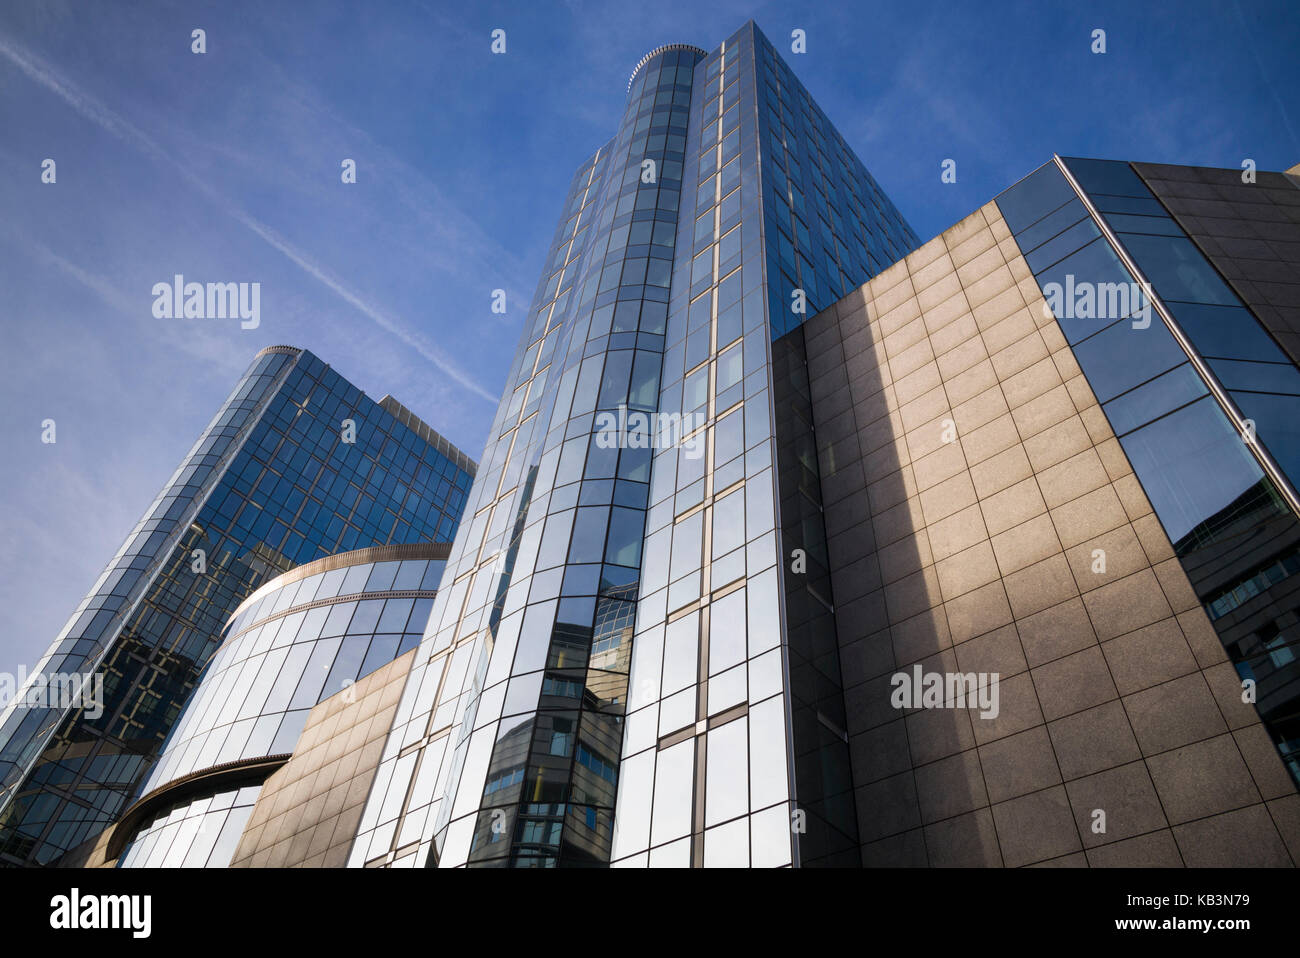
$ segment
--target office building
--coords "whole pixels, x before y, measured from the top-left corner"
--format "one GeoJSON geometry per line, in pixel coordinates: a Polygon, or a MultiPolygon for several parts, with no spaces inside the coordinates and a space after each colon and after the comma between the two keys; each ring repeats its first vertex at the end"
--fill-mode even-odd
{"type": "Polygon", "coordinates": [[[260,585],[297,566],[357,548],[450,540],[474,474],[474,463],[389,396],[376,403],[307,350],[275,345],[262,350],[33,672],[34,676],[102,675],[103,701],[27,707],[24,694],[16,695],[0,721],[0,863],[46,865],[93,838],[120,816],[144,780],[220,638],[228,616],[260,585]]]}
{"type": "MultiPolygon", "coordinates": [[[[1285,531],[1296,507],[1285,488],[1286,426],[1269,410],[1289,392],[1213,383],[1164,302],[1204,303],[1181,287],[1193,247],[1156,200],[1103,182],[1076,189],[1057,162],[923,247],[761,33],[750,23],[712,53],[680,44],[653,50],[634,71],[620,131],[576,173],[442,586],[404,692],[350,863],[359,866],[657,866],[1293,864],[1300,799],[1274,744],[1290,750],[1283,705],[1264,724],[1206,613],[1202,598],[1286,573],[1285,531]],[[1108,328],[1064,291],[1118,281],[1123,232],[1150,262],[1108,328]],[[1188,402],[1198,445],[1183,449],[1152,421],[1188,402]],[[1233,391],[1250,391],[1257,429],[1249,443],[1234,439],[1233,391]],[[941,682],[938,698],[894,699],[907,678],[920,688],[932,674],[941,682]],[[1114,323],[1148,307],[1155,318],[1126,341],[1114,323]],[[1246,541],[1252,509],[1271,520],[1270,545],[1246,541]],[[1088,191],[1123,198],[1089,207],[1088,191]],[[1206,527],[1232,526],[1236,547],[1206,527]]],[[[1255,672],[1261,709],[1285,702],[1286,638],[1233,656],[1255,672]]],[[[1267,222],[1294,215],[1292,182],[1268,177],[1267,222]]],[[[1296,371],[1276,350],[1248,357],[1280,382],[1296,371]]],[[[1081,176],[1133,178],[1135,169],[1078,162],[1081,176]]]]}
{"type": "Polygon", "coordinates": [[[65,855],[60,865],[140,867],[226,867],[240,860],[256,866],[342,866],[346,861],[404,678],[424,628],[448,550],[446,543],[416,543],[355,550],[301,565],[263,585],[236,609],[223,631],[220,644],[139,794],[118,822],[82,853],[65,855]]]}
{"type": "Polygon", "coordinates": [[[1287,405],[1300,397],[1300,374],[1276,341],[1288,294],[1283,284],[1254,287],[1300,234],[1300,191],[1281,174],[1260,174],[1250,201],[1231,200],[1242,172],[1056,158],[804,325],[833,582],[862,858],[867,865],[1292,866],[1300,855],[1300,801],[1295,785],[1292,565],[1295,511],[1287,405]],[[997,678],[993,709],[957,703],[950,685],[926,704],[894,698],[899,682],[919,676],[997,678]],[[1233,288],[1272,297],[1276,315],[1250,310],[1233,288]],[[1216,247],[1187,237],[1193,231],[1250,238],[1216,247]],[[1246,254],[1235,270],[1222,257],[1246,254]]]}
{"type": "MultiPolygon", "coordinates": [[[[1056,157],[924,245],[752,22],[712,51],[678,43],[652,50],[633,70],[621,126],[575,173],[460,523],[420,629],[413,610],[401,633],[380,628],[355,591],[291,593],[292,571],[234,611],[220,652],[153,774],[91,863],[396,867],[1293,866],[1300,858],[1295,652],[1300,380],[1300,183],[1295,176],[1056,157]]],[[[300,571],[304,583],[375,558],[326,557],[300,571]]]]}

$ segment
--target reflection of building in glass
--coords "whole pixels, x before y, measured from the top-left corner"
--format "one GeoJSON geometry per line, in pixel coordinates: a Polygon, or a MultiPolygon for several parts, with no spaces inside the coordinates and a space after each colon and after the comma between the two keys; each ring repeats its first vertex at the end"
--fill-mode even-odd
{"type": "MultiPolygon", "coordinates": [[[[775,406],[760,454],[749,448],[751,394],[719,401],[717,359],[701,351],[709,456],[698,465],[675,449],[654,456],[622,746],[610,768],[617,783],[611,840],[575,793],[544,793],[549,774],[562,778],[569,746],[544,696],[531,714],[515,699],[521,650],[567,650],[586,636],[533,610],[538,571],[564,560],[569,526],[551,538],[551,519],[518,545],[508,584],[481,585],[473,563],[457,564],[461,588],[501,596],[510,666],[458,619],[435,610],[428,637],[463,711],[444,792],[409,792],[408,809],[425,802],[437,864],[471,863],[579,864],[611,858],[614,864],[896,864],[1293,865],[1300,841],[1300,799],[1295,790],[1296,602],[1289,600],[1297,561],[1294,427],[1300,372],[1279,343],[1294,348],[1296,287],[1239,277],[1295,275],[1287,237],[1300,240],[1300,191],[1278,175],[1260,174],[1258,229],[1274,243],[1242,247],[1206,238],[1253,228],[1238,204],[1234,226],[1211,223],[1218,206],[1185,207],[1177,197],[1235,185],[1228,172],[1057,160],[808,320],[772,335],[771,358],[751,375],[758,402],[769,389],[775,406]],[[901,711],[891,706],[892,676],[912,670],[999,676],[996,716],[949,708],[901,711]],[[746,452],[733,468],[717,423],[736,413],[746,452]],[[776,489],[750,481],[749,469],[776,454],[776,489]],[[788,562],[763,570],[763,534],[788,562]],[[529,600],[510,598],[528,568],[534,570],[529,600]]],[[[354,847],[353,863],[410,862],[416,832],[387,805],[409,840],[390,844],[383,823],[354,847]]],[[[445,698],[424,730],[456,730],[457,712],[445,698]]],[[[671,384],[661,387],[660,411],[693,407],[671,384]]],[[[544,496],[560,478],[546,466],[528,492],[544,496]]],[[[707,315],[710,350],[719,342],[716,302],[707,315]]]]}
{"type": "MultiPolygon", "coordinates": [[[[1070,161],[1100,200],[1095,210],[1054,163],[923,247],[763,36],[751,23],[712,53],[680,45],[653,50],[633,72],[623,127],[576,175],[460,534],[394,729],[384,787],[375,789],[351,865],[685,865],[1290,863],[1300,801],[1201,606],[1208,581],[1238,597],[1287,573],[1294,499],[1283,487],[1290,428],[1271,405],[1291,392],[1205,378],[1259,373],[1276,385],[1299,375],[1128,166],[1070,161]],[[954,709],[893,709],[891,676],[913,669],[999,677],[996,717],[954,709]],[[689,444],[653,449],[596,442],[602,420],[627,408],[700,423],[689,444]],[[1211,336],[1236,321],[1230,341],[1257,352],[1193,358],[1167,310],[1211,336]],[[1257,419],[1259,443],[1242,444],[1221,407],[1235,401],[1257,419]],[[1246,552],[1217,552],[1233,535],[1246,552]]],[[[1266,716],[1287,696],[1252,647],[1266,716]]],[[[1292,185],[1271,183],[1273,202],[1286,206],[1292,185]]]]}
{"type": "Polygon", "coordinates": [[[373,545],[451,539],[474,471],[473,463],[389,396],[375,403],[310,352],[276,345],[262,351],[43,658],[34,673],[102,672],[106,698],[102,718],[92,719],[82,711],[18,707],[19,698],[0,717],[0,862],[46,864],[98,834],[121,814],[150,768],[205,664],[214,652],[227,616],[253,591],[280,572],[333,553],[373,545]]]}
{"type": "Polygon", "coordinates": [[[752,22],[710,53],[681,43],[652,50],[634,70],[618,132],[577,170],[436,597],[423,573],[339,557],[286,574],[246,601],[139,800],[88,862],[417,867],[964,865],[1294,865],[1300,856],[1295,649],[1300,450],[1300,188],[1286,176],[1146,165],[1056,158],[923,245],[752,22]],[[991,688],[991,702],[895,704],[899,675],[991,688]],[[692,424],[680,444],[647,441],[660,422],[692,424]]]}
{"type": "Polygon", "coordinates": [[[370,799],[389,808],[355,846],[352,863],[582,865],[612,862],[786,864],[799,859],[790,836],[792,788],[805,814],[821,823],[801,848],[804,860],[857,860],[841,692],[815,493],[805,514],[795,509],[812,446],[807,421],[784,421],[785,382],[774,384],[768,343],[917,245],[914,233],[752,22],[712,52],[681,44],[655,49],[634,70],[619,131],[576,173],[489,442],[462,532],[407,691],[397,735],[413,761],[370,799]],[[629,440],[612,449],[600,425],[625,410],[696,425],[683,443],[663,448],[629,440]],[[779,570],[780,501],[787,502],[817,576],[789,584],[779,570]],[[437,782],[434,789],[407,789],[414,776],[437,782]]]}
{"type": "MultiPolygon", "coordinates": [[[[419,643],[449,550],[447,544],[411,544],[368,548],[321,559],[293,569],[262,586],[237,608],[222,633],[220,644],[141,790],[141,797],[125,813],[108,842],[100,842],[100,857],[126,867],[229,866],[267,778],[293,762],[309,720],[319,715],[349,708],[361,696],[357,683],[403,656],[419,643]]],[[[293,835],[319,823],[329,789],[326,782],[317,808],[297,808],[290,820],[261,823],[256,839],[269,849],[284,841],[286,855],[293,835]]],[[[365,763],[357,756],[339,786],[347,789],[361,772],[372,778],[380,756],[376,748],[365,763]]],[[[352,789],[353,802],[333,809],[332,814],[351,812],[341,829],[355,831],[365,793],[352,789]]],[[[344,750],[351,729],[334,727],[341,760],[361,750],[361,740],[344,750]]]]}

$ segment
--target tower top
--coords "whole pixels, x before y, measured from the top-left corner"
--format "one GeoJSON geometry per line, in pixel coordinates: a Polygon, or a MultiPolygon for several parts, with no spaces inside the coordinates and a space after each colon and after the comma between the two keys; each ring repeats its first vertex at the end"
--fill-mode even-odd
{"type": "Polygon", "coordinates": [[[690,44],[675,43],[662,45],[651,50],[639,61],[629,77],[627,88],[629,94],[632,84],[642,67],[654,57],[671,50],[688,50],[703,56],[707,55],[707,51],[690,44]]]}

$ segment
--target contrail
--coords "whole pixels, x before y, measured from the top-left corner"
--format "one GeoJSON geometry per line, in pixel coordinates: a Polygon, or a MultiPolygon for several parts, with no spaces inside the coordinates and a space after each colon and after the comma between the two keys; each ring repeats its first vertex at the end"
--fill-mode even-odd
{"type": "Polygon", "coordinates": [[[58,75],[30,52],[15,46],[0,34],[0,52],[33,81],[56,94],[82,116],[151,157],[172,167],[216,205],[380,327],[398,338],[460,385],[491,403],[496,403],[500,398],[482,387],[433,346],[422,341],[396,321],[368,303],[270,228],[225,198],[131,122],[86,94],[74,84],[58,75]]]}

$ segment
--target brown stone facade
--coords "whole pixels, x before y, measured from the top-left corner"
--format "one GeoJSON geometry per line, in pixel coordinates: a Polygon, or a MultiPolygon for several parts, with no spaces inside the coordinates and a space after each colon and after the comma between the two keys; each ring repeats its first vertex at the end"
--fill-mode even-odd
{"type": "Polygon", "coordinates": [[[1300,859],[1300,796],[1265,733],[1145,494],[994,203],[990,203],[806,323],[806,337],[863,864],[917,866],[1292,866],[1300,859]],[[920,664],[924,673],[997,673],[1000,705],[996,719],[967,708],[894,708],[892,678],[920,664]]]}

